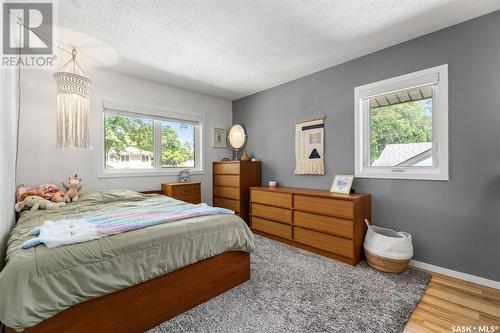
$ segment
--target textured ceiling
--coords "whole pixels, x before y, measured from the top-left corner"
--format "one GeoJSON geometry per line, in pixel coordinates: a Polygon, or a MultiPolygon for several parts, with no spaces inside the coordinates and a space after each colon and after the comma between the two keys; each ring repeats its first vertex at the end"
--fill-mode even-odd
{"type": "Polygon", "coordinates": [[[59,35],[64,42],[80,49],[81,58],[94,58],[93,64],[147,79],[230,99],[236,99],[396,44],[467,20],[500,9],[500,0],[334,0],[330,1],[252,0],[229,1],[225,0],[124,1],[82,0],[62,0],[57,3],[59,35]]]}

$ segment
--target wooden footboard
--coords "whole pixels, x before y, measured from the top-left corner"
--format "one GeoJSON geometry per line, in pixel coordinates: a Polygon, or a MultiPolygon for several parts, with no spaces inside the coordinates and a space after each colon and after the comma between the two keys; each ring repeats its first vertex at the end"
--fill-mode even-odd
{"type": "MultiPolygon", "coordinates": [[[[74,333],[101,332],[143,332],[192,308],[250,279],[250,254],[245,252],[226,252],[140,284],[94,299],[75,305],[36,325],[25,330],[26,333],[39,333],[70,332],[74,333]]],[[[15,329],[7,328],[5,333],[14,333],[15,329]]]]}

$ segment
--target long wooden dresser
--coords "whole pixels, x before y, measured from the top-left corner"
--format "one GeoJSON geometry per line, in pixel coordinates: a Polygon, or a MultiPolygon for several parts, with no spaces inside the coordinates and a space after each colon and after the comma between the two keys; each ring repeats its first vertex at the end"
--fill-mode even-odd
{"type": "Polygon", "coordinates": [[[371,196],[367,194],[355,194],[349,195],[335,194],[328,191],[296,188],[278,187],[252,187],[250,191],[251,209],[251,227],[254,232],[322,255],[355,265],[363,258],[363,242],[366,231],[365,218],[371,219],[371,196]]]}
{"type": "Polygon", "coordinates": [[[231,209],[249,224],[249,190],[251,186],[259,186],[261,183],[261,166],[260,161],[219,161],[213,163],[213,206],[231,209]]]}

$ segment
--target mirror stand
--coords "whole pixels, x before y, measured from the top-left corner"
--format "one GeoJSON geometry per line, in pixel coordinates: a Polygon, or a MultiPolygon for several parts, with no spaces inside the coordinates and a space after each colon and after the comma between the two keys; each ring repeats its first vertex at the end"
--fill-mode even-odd
{"type": "Polygon", "coordinates": [[[239,124],[234,124],[229,131],[228,139],[227,141],[229,146],[233,151],[233,160],[237,161],[239,158],[238,153],[245,147],[247,140],[247,135],[245,130],[243,126],[239,124]]]}

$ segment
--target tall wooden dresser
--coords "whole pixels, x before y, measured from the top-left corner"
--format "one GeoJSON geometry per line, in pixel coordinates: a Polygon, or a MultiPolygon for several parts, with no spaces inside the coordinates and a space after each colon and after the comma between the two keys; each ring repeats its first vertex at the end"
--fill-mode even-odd
{"type": "Polygon", "coordinates": [[[213,163],[213,205],[217,207],[223,207],[233,210],[249,224],[249,188],[252,186],[260,186],[261,182],[261,166],[260,161],[219,161],[213,163]]]}
{"type": "Polygon", "coordinates": [[[367,194],[357,194],[349,195],[335,194],[328,191],[307,189],[280,187],[251,187],[251,227],[254,232],[304,249],[354,265],[358,263],[363,257],[363,242],[366,231],[365,218],[371,219],[371,196],[367,194]]]}

